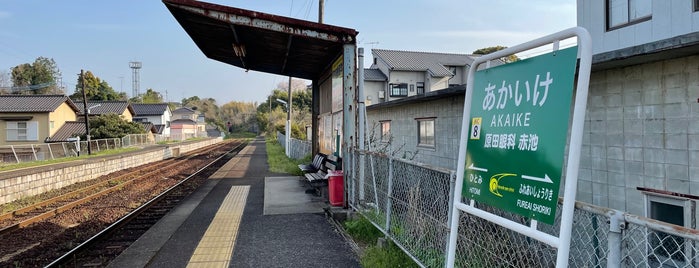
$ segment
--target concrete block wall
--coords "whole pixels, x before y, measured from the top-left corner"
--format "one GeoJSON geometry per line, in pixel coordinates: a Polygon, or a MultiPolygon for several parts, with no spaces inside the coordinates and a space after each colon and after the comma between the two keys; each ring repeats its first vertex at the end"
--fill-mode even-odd
{"type": "Polygon", "coordinates": [[[45,192],[96,178],[117,171],[150,163],[172,157],[172,148],[180,148],[180,154],[220,142],[223,138],[216,138],[190,143],[165,147],[158,147],[154,149],[120,155],[76,161],[43,167],[39,167],[16,171],[0,173],[0,204],[11,202],[23,198],[41,194],[45,192]]]}
{"type": "Polygon", "coordinates": [[[403,158],[403,152],[409,152],[408,156],[417,151],[414,161],[448,169],[456,170],[462,121],[464,96],[458,95],[439,99],[416,103],[405,104],[397,106],[372,110],[367,110],[367,135],[371,135],[372,127],[376,126],[375,133],[375,139],[379,140],[381,131],[378,122],[385,120],[391,120],[391,134],[393,138],[392,148],[400,150],[396,157],[403,158]],[[435,118],[435,148],[417,147],[418,132],[416,118],[435,118]]]}
{"type": "Polygon", "coordinates": [[[645,206],[642,192],[636,187],[642,187],[694,195],[699,194],[699,56],[686,57],[594,72],[591,77],[578,188],[578,200],[602,206],[626,211],[639,215],[644,215],[645,206]]]}

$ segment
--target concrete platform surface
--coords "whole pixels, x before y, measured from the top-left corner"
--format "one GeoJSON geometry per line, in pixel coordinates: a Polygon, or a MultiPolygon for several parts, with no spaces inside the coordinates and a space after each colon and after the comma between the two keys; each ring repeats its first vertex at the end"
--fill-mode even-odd
{"type": "Polygon", "coordinates": [[[328,206],[327,201],[306,192],[306,184],[298,177],[268,172],[267,159],[264,139],[258,137],[216,173],[206,183],[174,209],[109,265],[109,267],[313,267],[360,267],[357,256],[348,243],[323,213],[323,209],[328,206]]]}

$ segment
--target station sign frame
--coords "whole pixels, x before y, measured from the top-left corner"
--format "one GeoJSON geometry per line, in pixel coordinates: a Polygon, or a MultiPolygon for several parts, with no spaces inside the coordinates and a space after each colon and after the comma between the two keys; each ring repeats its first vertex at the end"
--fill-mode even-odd
{"type": "Polygon", "coordinates": [[[591,38],[587,30],[581,27],[574,27],[477,58],[473,63],[469,71],[465,96],[454,199],[451,210],[450,236],[447,254],[447,267],[454,266],[460,212],[467,213],[540,241],[558,249],[556,267],[567,267],[570,248],[574,209],[592,58],[591,38]],[[565,181],[561,214],[559,237],[537,230],[538,221],[553,224],[562,174],[563,159],[567,155],[565,181]],[[488,69],[491,61],[517,53],[549,45],[553,46],[553,52],[518,63],[508,64],[488,69]],[[530,218],[530,225],[524,225],[475,207],[476,200],[530,218]],[[541,126],[529,125],[542,122],[532,119],[532,113],[536,116],[552,118],[558,126],[555,131],[540,138],[541,126]],[[523,157],[530,158],[524,165],[499,167],[497,163],[523,157]],[[559,49],[559,41],[577,36],[577,48],[559,49]],[[571,123],[569,117],[571,97],[575,96],[571,123]],[[538,143],[532,149],[531,134],[536,135],[538,143]],[[577,59],[579,59],[577,79],[574,79],[577,59]],[[535,86],[545,86],[539,89],[535,98],[534,94],[535,86]],[[548,95],[543,96],[550,86],[558,92],[548,91],[548,95]],[[481,64],[486,64],[486,69],[478,71],[481,64]],[[569,143],[567,154],[564,150],[567,139],[569,143]],[[518,182],[506,185],[507,180],[518,182]],[[464,197],[469,199],[467,204],[462,201],[464,197]],[[559,92],[562,88],[570,92],[559,92]],[[507,193],[512,198],[504,198],[507,193]]]}

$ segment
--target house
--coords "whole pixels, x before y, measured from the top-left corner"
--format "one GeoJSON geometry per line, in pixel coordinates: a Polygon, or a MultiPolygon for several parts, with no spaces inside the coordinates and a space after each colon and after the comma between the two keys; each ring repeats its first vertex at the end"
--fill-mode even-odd
{"type": "MultiPolygon", "coordinates": [[[[128,122],[132,122],[135,114],[133,108],[129,102],[125,101],[87,101],[88,115],[91,116],[96,116],[108,114],[115,114],[119,115],[124,120],[128,122]]],[[[84,114],[84,105],[78,105],[79,110],[79,119],[83,118],[84,114]]]]}
{"type": "Polygon", "coordinates": [[[368,105],[385,102],[447,88],[458,85],[465,85],[466,77],[471,64],[478,55],[406,51],[378,49],[372,49],[373,61],[371,67],[365,70],[365,101],[368,105]]]}
{"type": "Polygon", "coordinates": [[[172,139],[179,140],[184,140],[198,136],[198,123],[199,113],[196,111],[186,107],[182,107],[172,111],[172,120],[170,125],[171,129],[170,135],[172,139]]]}
{"type": "Polygon", "coordinates": [[[578,200],[696,229],[699,188],[699,72],[699,1],[585,1],[577,0],[578,25],[587,29],[591,34],[593,46],[593,59],[578,185],[578,200]]]}
{"type": "Polygon", "coordinates": [[[61,95],[0,95],[0,132],[0,145],[34,144],[43,142],[48,138],[52,136],[68,121],[75,121],[80,110],[67,96],[61,95]]]}
{"type": "Polygon", "coordinates": [[[149,122],[153,124],[157,131],[156,134],[167,136],[171,135],[170,134],[170,122],[172,117],[172,113],[167,103],[145,104],[135,103],[131,104],[135,113],[133,120],[135,122],[149,122]]]}
{"type": "Polygon", "coordinates": [[[410,160],[436,167],[447,169],[456,170],[460,140],[464,101],[465,85],[459,85],[397,100],[375,104],[367,107],[367,139],[370,143],[367,150],[383,152],[398,158],[410,160]]]}
{"type": "Polygon", "coordinates": [[[207,134],[206,128],[207,130],[207,125],[205,120],[205,116],[203,114],[199,114],[197,117],[197,130],[198,136],[202,136],[206,137],[206,132],[207,134]]]}

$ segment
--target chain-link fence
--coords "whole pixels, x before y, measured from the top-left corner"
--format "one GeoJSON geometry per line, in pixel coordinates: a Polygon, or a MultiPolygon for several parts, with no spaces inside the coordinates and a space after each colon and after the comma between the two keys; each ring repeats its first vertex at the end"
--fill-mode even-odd
{"type": "Polygon", "coordinates": [[[129,134],[121,138],[122,143],[124,147],[137,146],[150,145],[155,143],[155,138],[153,135],[145,134],[129,134]]]}
{"type": "Polygon", "coordinates": [[[50,160],[67,157],[73,157],[88,154],[88,143],[90,147],[90,151],[94,153],[107,150],[135,146],[141,146],[155,144],[155,139],[153,135],[145,134],[131,134],[122,138],[102,139],[98,139],[86,141],[34,144],[12,145],[4,145],[0,146],[0,164],[13,164],[36,161],[50,160]]]}
{"type": "MultiPolygon", "coordinates": [[[[292,138],[290,140],[290,154],[291,158],[298,159],[304,158],[311,153],[311,141],[305,141],[292,138]]],[[[285,146],[285,135],[280,132],[277,132],[277,140],[282,147],[286,149],[285,146]]]]}
{"type": "MultiPolygon", "coordinates": [[[[50,160],[67,157],[75,157],[83,154],[87,154],[88,141],[75,142],[48,143],[38,144],[10,145],[4,145],[0,146],[0,164],[13,164],[26,162],[50,160]]],[[[104,139],[90,140],[89,145],[92,152],[96,152],[124,147],[122,139],[115,138],[113,139],[104,139]]]]}
{"type": "MultiPolygon", "coordinates": [[[[350,151],[354,169],[346,173],[349,204],[372,222],[419,264],[425,267],[444,267],[449,234],[450,212],[456,175],[454,171],[441,169],[373,153],[350,151]]],[[[569,262],[569,267],[699,267],[699,231],[685,228],[614,210],[576,202],[569,262]]],[[[557,249],[543,243],[477,217],[460,212],[455,267],[555,267],[557,249]]],[[[526,225],[532,223],[524,217],[483,204],[475,203],[476,207],[526,225]]],[[[555,236],[560,234],[560,203],[554,225],[538,223],[538,229],[555,236]]]]}

